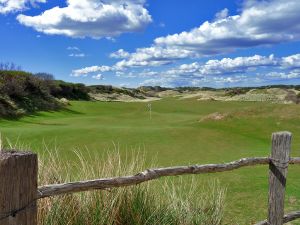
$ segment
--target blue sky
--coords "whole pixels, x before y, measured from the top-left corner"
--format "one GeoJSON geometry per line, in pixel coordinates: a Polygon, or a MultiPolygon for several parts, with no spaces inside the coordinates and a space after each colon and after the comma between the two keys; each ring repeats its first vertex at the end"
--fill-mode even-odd
{"type": "Polygon", "coordinates": [[[0,0],[0,62],[13,62],[21,66],[24,70],[32,72],[46,72],[54,74],[57,79],[88,84],[112,84],[118,86],[134,87],[144,85],[179,86],[209,86],[216,87],[239,86],[255,86],[271,84],[300,84],[300,0],[212,0],[208,1],[190,0],[90,0],[0,0]]]}

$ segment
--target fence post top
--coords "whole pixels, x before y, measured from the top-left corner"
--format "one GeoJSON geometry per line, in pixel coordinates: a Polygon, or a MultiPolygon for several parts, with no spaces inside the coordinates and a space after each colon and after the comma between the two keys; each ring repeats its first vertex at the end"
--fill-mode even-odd
{"type": "Polygon", "coordinates": [[[276,132],[272,133],[272,136],[292,136],[292,133],[288,131],[278,131],[280,132],[276,132]]]}
{"type": "Polygon", "coordinates": [[[35,153],[29,152],[19,151],[13,150],[9,151],[3,150],[1,151],[0,152],[0,159],[7,159],[13,157],[18,157],[32,155],[38,155],[35,153]]]}

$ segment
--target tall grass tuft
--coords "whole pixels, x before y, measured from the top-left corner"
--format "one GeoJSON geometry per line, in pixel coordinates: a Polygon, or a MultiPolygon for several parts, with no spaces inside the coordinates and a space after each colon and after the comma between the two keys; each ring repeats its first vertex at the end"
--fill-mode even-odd
{"type": "MultiPolygon", "coordinates": [[[[220,225],[222,221],[224,206],[225,189],[220,187],[218,182],[209,183],[208,186],[198,184],[193,177],[186,177],[182,178],[168,178],[149,182],[134,186],[128,187],[78,193],[42,199],[38,202],[39,207],[38,216],[40,225],[150,225],[220,225]]],[[[47,151],[47,153],[39,159],[39,185],[73,181],[134,174],[144,170],[145,159],[144,155],[133,152],[126,157],[122,157],[118,151],[111,152],[100,158],[77,151],[74,152],[74,156],[69,159],[62,159],[57,151],[47,151]]]]}

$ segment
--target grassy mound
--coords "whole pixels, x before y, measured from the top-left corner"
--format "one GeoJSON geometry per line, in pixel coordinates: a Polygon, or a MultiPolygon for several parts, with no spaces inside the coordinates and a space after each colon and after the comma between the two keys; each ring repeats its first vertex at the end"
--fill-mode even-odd
{"type": "Polygon", "coordinates": [[[60,109],[66,102],[59,99],[76,100],[90,100],[89,91],[91,90],[83,84],[76,84],[47,78],[38,74],[35,75],[24,71],[6,71],[0,70],[0,117],[18,117],[27,114],[31,114],[38,111],[47,111],[60,109]]]}
{"type": "Polygon", "coordinates": [[[57,109],[61,107],[61,105],[50,93],[49,87],[46,81],[37,77],[36,77],[29,73],[21,71],[0,71],[0,116],[5,117],[15,117],[34,112],[41,110],[53,110],[57,109]]]}

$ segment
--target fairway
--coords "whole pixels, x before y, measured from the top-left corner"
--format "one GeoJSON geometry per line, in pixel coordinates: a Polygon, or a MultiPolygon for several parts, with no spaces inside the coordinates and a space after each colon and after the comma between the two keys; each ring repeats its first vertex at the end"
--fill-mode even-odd
{"type": "MultiPolygon", "coordinates": [[[[73,101],[67,109],[59,112],[43,112],[14,121],[1,120],[0,124],[2,136],[11,142],[21,144],[36,152],[42,153],[46,145],[51,149],[57,147],[62,157],[69,157],[71,150],[89,151],[100,155],[104,151],[118,148],[122,155],[132,149],[144,151],[149,162],[155,157],[157,165],[162,167],[176,165],[215,163],[227,162],[245,157],[260,156],[266,156],[270,155],[271,133],[277,131],[287,130],[293,133],[292,156],[300,157],[300,105],[288,105],[247,102],[198,101],[194,99],[181,100],[176,98],[168,98],[158,101],[152,102],[152,119],[150,119],[147,103],[103,102],[95,102],[73,101]],[[224,116],[220,120],[209,116],[216,112],[224,116]]],[[[268,166],[259,166],[237,170],[230,172],[206,175],[197,175],[196,179],[200,182],[210,179],[218,179],[227,188],[225,224],[249,224],[266,218],[267,208],[268,174],[268,166]]],[[[300,166],[289,166],[286,201],[286,211],[300,210],[300,166]]]]}

